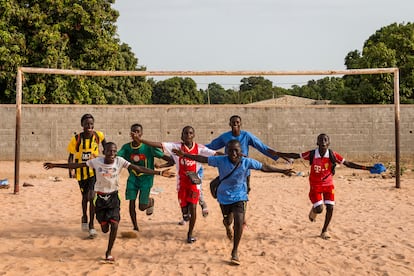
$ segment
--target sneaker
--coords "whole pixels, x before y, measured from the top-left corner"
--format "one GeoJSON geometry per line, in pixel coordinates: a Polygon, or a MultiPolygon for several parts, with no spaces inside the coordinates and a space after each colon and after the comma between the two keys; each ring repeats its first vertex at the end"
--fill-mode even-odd
{"type": "Polygon", "coordinates": [[[185,225],[186,223],[187,222],[183,219],[177,223],[180,225],[185,225]]]}
{"type": "Polygon", "coordinates": [[[313,206],[310,211],[308,216],[310,221],[313,222],[316,220],[317,212],[316,214],[313,210],[313,206]]]}
{"type": "Polygon", "coordinates": [[[203,217],[207,217],[209,213],[208,209],[206,204],[204,204],[200,207],[202,207],[202,213],[203,217]]]}
{"type": "Polygon", "coordinates": [[[97,235],[97,231],[94,229],[89,229],[89,237],[90,239],[94,239],[97,235]]]}
{"type": "Polygon", "coordinates": [[[89,229],[89,224],[87,223],[81,223],[81,228],[83,232],[87,232],[89,229]]]}
{"type": "Polygon", "coordinates": [[[183,220],[187,222],[188,221],[190,220],[191,216],[190,214],[184,214],[183,216],[183,220]]]}
{"type": "Polygon", "coordinates": [[[150,198],[150,203],[151,201],[150,208],[149,206],[146,210],[146,215],[148,215],[148,216],[153,214],[154,209],[154,205],[155,201],[153,198],[150,198]]]}

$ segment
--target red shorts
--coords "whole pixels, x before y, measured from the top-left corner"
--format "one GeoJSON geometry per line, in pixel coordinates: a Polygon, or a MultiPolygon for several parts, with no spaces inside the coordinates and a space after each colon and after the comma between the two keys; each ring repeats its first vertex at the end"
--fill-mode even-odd
{"type": "Polygon", "coordinates": [[[197,204],[199,200],[200,195],[200,191],[197,187],[197,185],[181,183],[178,192],[178,199],[180,206],[180,207],[184,207],[188,205],[188,203],[197,204]]]}
{"type": "Polygon", "coordinates": [[[309,198],[313,204],[320,202],[321,202],[322,205],[322,199],[325,204],[329,204],[334,205],[335,201],[334,200],[334,188],[333,184],[328,186],[312,186],[310,187],[309,198]]]}

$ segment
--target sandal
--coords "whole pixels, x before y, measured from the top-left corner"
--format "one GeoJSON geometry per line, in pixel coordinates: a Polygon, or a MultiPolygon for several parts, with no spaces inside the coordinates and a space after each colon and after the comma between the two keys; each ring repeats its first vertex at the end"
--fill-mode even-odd
{"type": "Polygon", "coordinates": [[[235,255],[231,257],[231,263],[235,265],[239,265],[241,264],[239,259],[237,255],[235,255]]]}
{"type": "Polygon", "coordinates": [[[152,198],[150,198],[150,208],[149,206],[146,210],[146,214],[147,216],[152,215],[154,210],[154,206],[155,200],[152,198]]]}
{"type": "Polygon", "coordinates": [[[202,209],[202,213],[203,217],[207,217],[209,215],[209,211],[208,211],[207,207],[203,208],[202,209]]]}
{"type": "Polygon", "coordinates": [[[191,236],[187,238],[187,243],[194,243],[197,239],[195,237],[191,237],[191,236]]]}
{"type": "Polygon", "coordinates": [[[106,257],[107,258],[101,260],[101,263],[108,264],[114,264],[115,262],[115,258],[112,256],[110,255],[106,257]]]}
{"type": "Polygon", "coordinates": [[[326,240],[331,238],[331,237],[327,231],[323,232],[322,232],[320,236],[322,239],[326,240]]]}

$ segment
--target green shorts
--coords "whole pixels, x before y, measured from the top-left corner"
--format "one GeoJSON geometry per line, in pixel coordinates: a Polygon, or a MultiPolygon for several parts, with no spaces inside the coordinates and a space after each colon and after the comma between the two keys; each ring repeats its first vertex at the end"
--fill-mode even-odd
{"type": "Polygon", "coordinates": [[[136,200],[139,192],[139,204],[148,204],[149,202],[149,197],[151,189],[153,185],[153,179],[154,179],[152,175],[142,175],[138,177],[134,175],[131,175],[128,177],[126,191],[125,196],[126,194],[126,200],[136,200]]]}

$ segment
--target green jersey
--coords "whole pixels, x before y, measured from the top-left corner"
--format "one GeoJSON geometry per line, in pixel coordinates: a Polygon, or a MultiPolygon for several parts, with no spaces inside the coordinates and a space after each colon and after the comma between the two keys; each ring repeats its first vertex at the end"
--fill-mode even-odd
{"type": "MultiPolygon", "coordinates": [[[[118,151],[117,155],[122,157],[131,163],[135,165],[142,166],[150,169],[154,169],[154,157],[160,158],[164,156],[164,154],[162,150],[158,148],[152,147],[142,143],[136,147],[133,146],[132,142],[124,144],[120,150],[118,151]]],[[[143,175],[143,173],[138,174],[133,170],[130,169],[129,172],[134,174],[138,176],[143,175]]]]}

